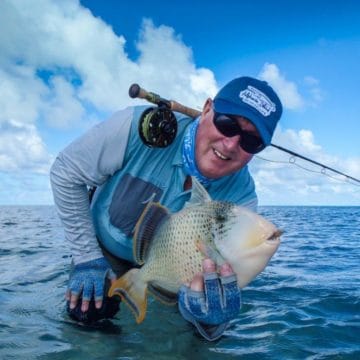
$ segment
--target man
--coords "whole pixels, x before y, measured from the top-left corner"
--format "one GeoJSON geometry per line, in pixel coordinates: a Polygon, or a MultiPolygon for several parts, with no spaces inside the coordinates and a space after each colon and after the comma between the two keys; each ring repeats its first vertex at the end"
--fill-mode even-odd
{"type": "MultiPolygon", "coordinates": [[[[73,262],[67,294],[68,310],[73,318],[86,322],[112,316],[118,309],[114,299],[103,298],[105,278],[113,280],[115,275],[119,276],[135,265],[132,253],[132,236],[134,227],[148,201],[158,201],[173,212],[179,211],[190,197],[191,187],[191,176],[195,176],[205,187],[214,200],[229,201],[256,210],[257,198],[253,180],[246,165],[254,155],[269,145],[277,123],[282,113],[282,105],[277,95],[267,83],[250,77],[240,77],[225,85],[213,99],[207,99],[200,117],[194,120],[177,113],[178,133],[173,143],[166,148],[149,148],[143,144],[138,133],[138,121],[145,107],[132,107],[116,113],[109,120],[99,124],[71,144],[59,154],[51,169],[51,181],[56,205],[65,230],[65,235],[71,246],[73,262]],[[87,187],[97,187],[90,208],[87,187]]],[[[235,277],[229,264],[222,265],[218,275],[213,260],[205,259],[203,264],[204,274],[197,274],[191,284],[182,287],[179,293],[179,309],[184,318],[194,324],[206,339],[213,340],[221,336],[228,322],[237,316],[240,308],[240,290],[236,285],[236,291],[224,291],[223,277],[227,277],[227,283],[236,284],[235,277]],[[202,313],[196,313],[192,304],[200,299],[209,306],[202,306],[202,313]],[[223,299],[218,295],[225,293],[231,298],[223,299]]]]}

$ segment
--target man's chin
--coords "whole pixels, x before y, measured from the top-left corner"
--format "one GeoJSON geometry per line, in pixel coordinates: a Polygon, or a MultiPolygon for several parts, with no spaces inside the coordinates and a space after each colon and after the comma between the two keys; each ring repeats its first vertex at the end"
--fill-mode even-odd
{"type": "Polygon", "coordinates": [[[202,175],[210,179],[214,180],[219,179],[225,176],[232,174],[233,172],[230,171],[226,172],[222,170],[223,171],[219,171],[219,169],[199,169],[202,175]]]}

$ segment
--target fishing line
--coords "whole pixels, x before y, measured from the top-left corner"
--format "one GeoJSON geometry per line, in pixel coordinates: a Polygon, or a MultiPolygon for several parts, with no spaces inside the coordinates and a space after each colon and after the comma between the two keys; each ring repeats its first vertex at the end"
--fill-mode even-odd
{"type": "MultiPolygon", "coordinates": [[[[129,89],[129,97],[144,99],[152,103],[157,105],[157,107],[151,107],[145,110],[140,118],[138,132],[144,144],[150,147],[156,147],[161,148],[169,146],[175,138],[177,133],[177,123],[176,118],[173,113],[174,111],[182,113],[194,119],[201,115],[201,111],[185,106],[173,100],[166,99],[157,94],[148,91],[142,88],[137,84],[132,84],[129,89]]],[[[270,146],[287,153],[291,155],[288,162],[297,166],[307,171],[324,175],[339,181],[346,182],[352,185],[360,186],[360,180],[316,161],[283,147],[271,143],[270,146]],[[306,168],[296,163],[296,157],[316,165],[321,168],[320,172],[306,168]],[[338,179],[326,173],[326,169],[345,178],[345,180],[338,179]]],[[[264,159],[257,155],[258,158],[268,161],[279,162],[279,161],[264,159]]]]}
{"type": "MultiPolygon", "coordinates": [[[[296,162],[296,158],[294,155],[290,156],[288,161],[273,160],[262,157],[258,155],[255,155],[255,157],[261,160],[274,163],[286,164],[291,164],[296,166],[304,170],[312,173],[324,175],[334,180],[352,185],[359,187],[360,187],[360,184],[358,184],[352,181],[360,181],[356,179],[351,177],[350,177],[345,174],[341,174],[344,178],[342,179],[332,176],[326,172],[327,169],[332,171],[331,168],[325,167],[324,165],[320,171],[314,170],[301,165],[296,162]]],[[[335,173],[339,173],[341,172],[335,171],[335,173]]],[[[315,164],[318,166],[320,165],[315,164]]]]}
{"type": "Polygon", "coordinates": [[[335,169],[325,165],[321,163],[306,157],[288,149],[286,149],[280,146],[279,146],[272,143],[269,145],[271,146],[289,154],[297,158],[299,158],[311,163],[312,163],[322,168],[322,170],[325,174],[326,169],[343,176],[350,180],[352,180],[360,184],[360,180],[346,174],[335,169]]]}

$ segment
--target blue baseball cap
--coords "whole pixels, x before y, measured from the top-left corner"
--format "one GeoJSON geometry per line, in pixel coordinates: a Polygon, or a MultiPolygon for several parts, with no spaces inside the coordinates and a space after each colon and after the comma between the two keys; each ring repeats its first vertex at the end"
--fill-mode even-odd
{"type": "Polygon", "coordinates": [[[224,114],[241,116],[247,118],[257,129],[263,141],[266,146],[270,145],[272,137],[278,122],[282,114],[282,105],[278,96],[272,88],[264,81],[249,77],[240,77],[231,81],[222,88],[217,94],[214,99],[214,107],[215,111],[224,114]]]}

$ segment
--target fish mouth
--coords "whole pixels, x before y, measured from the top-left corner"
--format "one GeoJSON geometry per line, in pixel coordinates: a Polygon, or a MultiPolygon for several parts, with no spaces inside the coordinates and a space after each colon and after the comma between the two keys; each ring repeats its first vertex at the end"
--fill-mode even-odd
{"type": "Polygon", "coordinates": [[[266,239],[266,243],[267,242],[271,244],[272,243],[279,243],[280,241],[280,236],[285,232],[282,230],[278,229],[269,235],[270,236],[266,239]]]}

